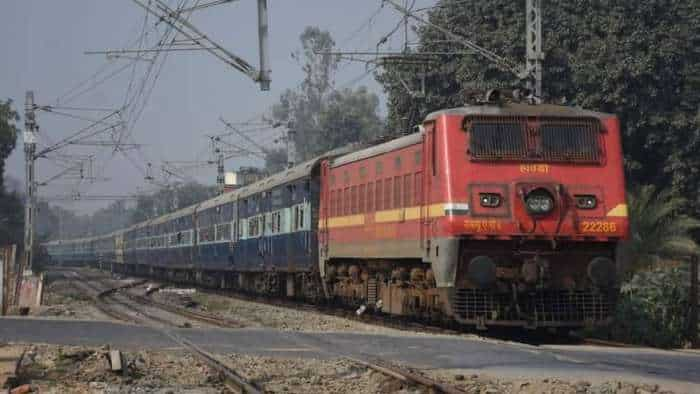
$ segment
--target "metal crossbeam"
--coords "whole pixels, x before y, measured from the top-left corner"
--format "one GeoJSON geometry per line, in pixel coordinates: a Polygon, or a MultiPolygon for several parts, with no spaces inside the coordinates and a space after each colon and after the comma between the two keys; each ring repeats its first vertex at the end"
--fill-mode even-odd
{"type": "MultiPolygon", "coordinates": [[[[270,80],[268,65],[267,41],[268,31],[267,0],[258,0],[259,33],[260,59],[261,70],[257,69],[242,58],[234,54],[210,38],[182,16],[183,10],[175,10],[171,8],[162,0],[153,0],[153,5],[145,3],[141,0],[131,0],[136,4],[170,26],[193,43],[235,69],[243,73],[260,84],[262,90],[269,90],[270,80]]],[[[216,1],[208,5],[215,5],[216,1]]]]}

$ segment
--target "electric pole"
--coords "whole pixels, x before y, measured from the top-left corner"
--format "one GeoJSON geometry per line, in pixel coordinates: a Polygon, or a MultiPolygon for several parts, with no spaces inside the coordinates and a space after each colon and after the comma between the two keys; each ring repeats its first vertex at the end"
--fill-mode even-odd
{"type": "Polygon", "coordinates": [[[535,97],[542,97],[542,79],[544,54],[543,50],[542,29],[542,0],[527,0],[526,7],[526,66],[530,79],[527,88],[534,92],[535,97]]]}
{"type": "Polygon", "coordinates": [[[296,132],[295,123],[292,119],[288,124],[286,139],[287,166],[287,168],[290,168],[297,164],[297,155],[295,141],[296,132]]]}
{"type": "Polygon", "coordinates": [[[33,91],[27,91],[25,102],[25,124],[24,141],[25,163],[25,188],[26,192],[25,209],[24,241],[25,259],[25,270],[31,270],[33,259],[33,250],[36,208],[36,183],[35,179],[36,145],[36,134],[38,130],[35,113],[34,95],[33,91]]]}
{"type": "Polygon", "coordinates": [[[269,21],[267,0],[258,0],[258,13],[259,43],[259,55],[260,61],[259,82],[261,90],[266,91],[270,90],[271,77],[270,75],[271,71],[269,67],[269,55],[268,32],[268,25],[269,21]]]}
{"type": "Polygon", "coordinates": [[[219,145],[220,138],[215,136],[212,140],[212,144],[213,152],[216,157],[217,169],[217,177],[216,182],[217,184],[218,194],[223,194],[225,190],[225,171],[224,162],[225,160],[223,151],[219,145]]]}

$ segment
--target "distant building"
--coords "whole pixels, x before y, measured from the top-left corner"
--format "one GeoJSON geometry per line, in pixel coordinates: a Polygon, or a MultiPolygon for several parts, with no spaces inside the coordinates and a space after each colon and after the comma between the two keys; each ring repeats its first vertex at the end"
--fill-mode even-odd
{"type": "Polygon", "coordinates": [[[224,188],[224,192],[229,192],[258,181],[267,176],[267,174],[264,170],[254,167],[241,167],[238,171],[225,173],[224,188]]]}

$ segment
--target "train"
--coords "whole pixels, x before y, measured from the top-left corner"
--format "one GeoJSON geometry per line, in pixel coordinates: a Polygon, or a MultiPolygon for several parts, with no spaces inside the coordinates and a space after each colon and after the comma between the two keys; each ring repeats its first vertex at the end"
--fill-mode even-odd
{"type": "Polygon", "coordinates": [[[466,105],[430,113],[413,132],[384,142],[330,152],[231,192],[109,234],[89,238],[48,241],[44,246],[54,264],[101,264],[116,272],[280,297],[300,298],[310,302],[335,302],[373,312],[481,328],[506,327],[566,329],[610,324],[618,290],[616,248],[629,234],[619,119],[615,115],[560,105],[501,101],[466,105]]]}

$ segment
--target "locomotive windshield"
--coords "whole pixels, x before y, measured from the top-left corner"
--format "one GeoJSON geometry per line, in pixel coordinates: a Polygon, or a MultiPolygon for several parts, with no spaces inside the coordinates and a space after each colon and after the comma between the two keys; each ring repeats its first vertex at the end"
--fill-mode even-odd
{"type": "Polygon", "coordinates": [[[600,139],[600,122],[593,118],[540,118],[535,120],[524,117],[498,117],[476,116],[465,119],[465,129],[470,135],[469,152],[473,160],[501,160],[596,163],[600,161],[601,148],[600,139]]]}

